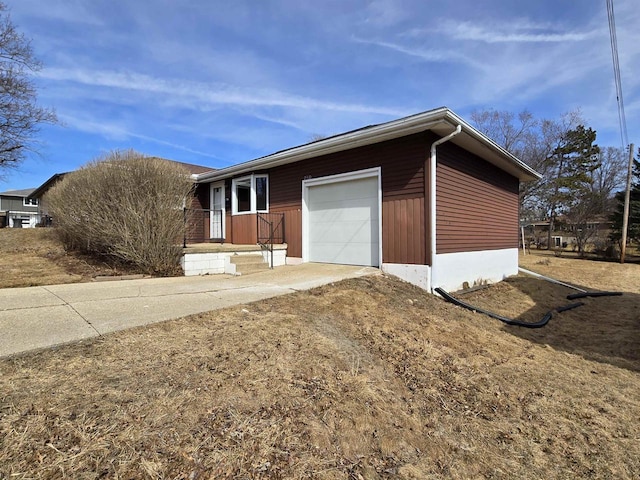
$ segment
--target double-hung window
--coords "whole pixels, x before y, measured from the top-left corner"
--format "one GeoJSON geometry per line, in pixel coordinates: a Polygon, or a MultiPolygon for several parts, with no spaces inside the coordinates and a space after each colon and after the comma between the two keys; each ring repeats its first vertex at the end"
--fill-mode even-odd
{"type": "Polygon", "coordinates": [[[236,214],[266,212],[268,211],[268,175],[264,174],[253,174],[248,176],[235,179],[232,180],[232,213],[236,214]]]}

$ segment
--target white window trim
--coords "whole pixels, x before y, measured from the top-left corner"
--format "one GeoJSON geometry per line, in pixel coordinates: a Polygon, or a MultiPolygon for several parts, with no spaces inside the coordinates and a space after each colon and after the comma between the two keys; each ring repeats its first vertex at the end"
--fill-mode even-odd
{"type": "Polygon", "coordinates": [[[232,179],[232,215],[239,215],[261,213],[267,213],[269,210],[269,178],[268,174],[253,174],[232,179]],[[250,178],[250,211],[238,212],[238,203],[236,186],[238,182],[245,181],[250,178]],[[266,187],[266,209],[262,210],[257,210],[256,205],[257,207],[256,181],[259,178],[266,178],[267,182],[266,187]]]}
{"type": "Polygon", "coordinates": [[[39,204],[38,199],[31,198],[27,197],[23,197],[23,206],[28,207],[35,207],[39,206],[39,204]],[[37,201],[36,202],[35,204],[31,203],[27,203],[27,200],[37,201]]]}
{"type": "Polygon", "coordinates": [[[382,268],[382,193],[382,189],[381,166],[367,169],[322,177],[308,179],[302,181],[302,258],[303,263],[309,262],[309,211],[308,206],[309,188],[314,186],[347,181],[367,178],[376,177],[378,182],[378,243],[379,247],[378,252],[379,264],[379,268],[382,268]]]}

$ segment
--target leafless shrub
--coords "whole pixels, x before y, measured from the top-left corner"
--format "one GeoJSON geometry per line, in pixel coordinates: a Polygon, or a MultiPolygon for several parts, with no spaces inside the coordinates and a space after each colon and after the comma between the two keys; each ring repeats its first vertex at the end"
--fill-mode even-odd
{"type": "Polygon", "coordinates": [[[178,267],[181,251],[178,242],[183,232],[183,201],[189,194],[192,187],[188,172],[178,164],[165,160],[151,157],[129,150],[112,152],[100,157],[68,175],[46,194],[44,201],[64,242],[71,248],[111,257],[137,265],[143,272],[164,275],[174,273],[178,267]]]}

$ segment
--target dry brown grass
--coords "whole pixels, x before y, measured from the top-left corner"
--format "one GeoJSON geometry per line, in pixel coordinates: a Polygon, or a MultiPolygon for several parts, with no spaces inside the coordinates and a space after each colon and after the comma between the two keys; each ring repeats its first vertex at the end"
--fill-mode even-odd
{"type": "MultiPolygon", "coordinates": [[[[0,478],[168,478],[177,479],[248,478],[636,478],[640,468],[640,366],[638,337],[640,298],[637,285],[624,296],[590,301],[587,306],[555,316],[546,329],[532,332],[505,326],[497,321],[457,308],[391,277],[368,277],[242,306],[106,336],[98,340],[0,361],[0,478]],[[618,315],[627,308],[636,313],[618,315]]],[[[526,320],[563,302],[564,288],[540,281],[521,277],[468,295],[465,299],[526,320]]],[[[601,272],[584,269],[581,284],[610,289],[600,282],[601,272]]],[[[555,275],[570,281],[572,265],[551,258],[555,275]]],[[[614,277],[627,274],[623,268],[614,277]]]]}
{"type": "Polygon", "coordinates": [[[5,228],[0,230],[0,288],[19,287],[81,282],[90,281],[95,277],[101,275],[116,275],[124,273],[133,273],[134,271],[121,265],[115,266],[76,252],[67,252],[53,229],[38,228],[34,229],[21,229],[5,228]]]}

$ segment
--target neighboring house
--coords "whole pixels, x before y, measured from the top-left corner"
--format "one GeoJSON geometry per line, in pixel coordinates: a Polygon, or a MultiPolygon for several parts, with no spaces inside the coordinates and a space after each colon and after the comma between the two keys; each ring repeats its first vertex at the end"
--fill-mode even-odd
{"type": "Polygon", "coordinates": [[[0,226],[4,227],[19,228],[33,228],[39,223],[40,219],[38,208],[38,200],[32,197],[33,189],[11,190],[0,193],[0,226]]]}
{"type": "Polygon", "coordinates": [[[427,289],[438,287],[454,290],[475,282],[496,281],[517,273],[519,236],[518,201],[519,182],[539,179],[540,175],[445,107],[382,124],[375,125],[320,140],[244,163],[198,175],[197,207],[211,210],[212,214],[205,227],[204,238],[235,244],[257,244],[260,216],[283,217],[288,263],[313,262],[374,266],[427,289]]]}
{"type": "Polygon", "coordinates": [[[43,197],[46,192],[70,172],[65,172],[63,173],[57,173],[52,176],[43,183],[32,192],[32,198],[36,199],[38,203],[39,210],[38,210],[42,220],[44,218],[44,224],[49,225],[49,217],[43,197]]]}
{"type": "MultiPolygon", "coordinates": [[[[576,225],[566,218],[562,216],[558,217],[554,223],[554,229],[551,236],[552,248],[571,248],[576,251],[578,242],[575,236],[579,236],[589,244],[600,246],[606,242],[611,233],[612,222],[604,216],[598,215],[581,225],[576,225]]],[[[524,222],[522,223],[525,239],[529,246],[533,245],[539,248],[546,248],[548,240],[549,220],[538,220],[540,221],[524,222]]]]}

